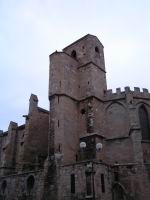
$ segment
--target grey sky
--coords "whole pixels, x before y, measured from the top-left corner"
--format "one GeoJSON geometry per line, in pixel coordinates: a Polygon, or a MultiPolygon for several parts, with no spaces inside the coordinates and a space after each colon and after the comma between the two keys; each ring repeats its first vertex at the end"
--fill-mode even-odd
{"type": "Polygon", "coordinates": [[[22,115],[27,113],[28,109],[28,100],[31,93],[37,94],[39,99],[39,105],[44,108],[48,109],[48,76],[49,54],[56,50],[60,50],[72,42],[89,33],[96,35],[101,41],[105,48],[105,58],[108,84],[108,88],[124,87],[129,85],[133,88],[134,86],[145,87],[149,89],[150,82],[149,78],[150,68],[149,54],[150,38],[150,0],[131,0],[74,0],[76,1],[67,0],[0,0],[0,69],[1,71],[0,86],[1,95],[0,100],[0,129],[7,130],[10,120],[15,121],[21,124],[24,122],[22,115]]]}

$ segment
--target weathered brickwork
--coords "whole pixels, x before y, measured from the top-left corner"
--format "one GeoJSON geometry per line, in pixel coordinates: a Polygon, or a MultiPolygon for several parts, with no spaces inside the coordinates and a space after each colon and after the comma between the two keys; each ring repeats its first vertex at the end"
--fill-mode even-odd
{"type": "Polygon", "coordinates": [[[150,192],[150,94],[145,87],[142,91],[136,86],[133,91],[129,87],[125,87],[123,91],[118,87],[115,92],[107,89],[106,75],[103,46],[96,36],[89,34],[64,48],[62,52],[55,52],[50,55],[49,91],[48,95],[50,103],[50,112],[38,107],[38,100],[37,96],[32,94],[30,98],[28,115],[24,115],[26,124],[19,126],[15,122],[11,122],[6,132],[0,131],[0,199],[11,200],[82,200],[86,199],[93,200],[149,200],[150,192]]]}

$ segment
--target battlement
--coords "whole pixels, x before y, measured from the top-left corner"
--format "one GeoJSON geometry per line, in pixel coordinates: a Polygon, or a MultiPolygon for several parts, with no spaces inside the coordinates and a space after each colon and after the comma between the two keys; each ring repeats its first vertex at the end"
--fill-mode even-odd
{"type": "Polygon", "coordinates": [[[106,90],[105,93],[106,99],[116,99],[125,98],[126,95],[129,94],[133,96],[133,98],[150,98],[150,94],[148,89],[144,88],[142,88],[142,90],[138,87],[134,87],[134,89],[133,91],[130,87],[126,86],[128,87],[124,87],[124,90],[121,90],[121,88],[116,88],[116,90],[114,93],[112,89],[106,90]]]}

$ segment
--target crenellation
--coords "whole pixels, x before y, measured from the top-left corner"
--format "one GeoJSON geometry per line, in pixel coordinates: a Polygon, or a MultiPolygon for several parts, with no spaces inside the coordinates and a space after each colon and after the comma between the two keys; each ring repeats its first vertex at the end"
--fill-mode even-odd
{"type": "Polygon", "coordinates": [[[134,92],[140,93],[140,88],[138,87],[134,87],[134,92]]]}
{"type": "Polygon", "coordinates": [[[133,96],[136,98],[141,98],[150,99],[150,94],[148,89],[144,88],[143,88],[141,91],[139,87],[134,87],[133,96]]]}
{"type": "Polygon", "coordinates": [[[121,91],[121,88],[116,88],[116,92],[113,92],[112,89],[110,89],[106,91],[105,100],[109,100],[107,101],[111,100],[115,100],[125,98],[125,92],[121,91]]]}
{"type": "Polygon", "coordinates": [[[116,92],[117,94],[121,94],[121,88],[116,88],[116,92]]]}
{"type": "Polygon", "coordinates": [[[126,94],[130,92],[131,92],[130,88],[131,87],[128,86],[124,87],[124,89],[126,94]]]}
{"type": "Polygon", "coordinates": [[[105,99],[109,100],[113,100],[122,98],[126,98],[124,97],[129,94],[131,99],[131,96],[136,98],[143,98],[148,99],[150,98],[150,94],[148,89],[144,88],[143,88],[142,92],[139,87],[134,87],[134,90],[131,90],[130,87],[124,87],[124,91],[121,91],[121,88],[116,88],[116,92],[115,93],[111,90],[113,89],[106,90],[105,95],[105,99]]]}
{"type": "Polygon", "coordinates": [[[149,93],[149,90],[145,88],[143,88],[143,93],[149,93]]]}

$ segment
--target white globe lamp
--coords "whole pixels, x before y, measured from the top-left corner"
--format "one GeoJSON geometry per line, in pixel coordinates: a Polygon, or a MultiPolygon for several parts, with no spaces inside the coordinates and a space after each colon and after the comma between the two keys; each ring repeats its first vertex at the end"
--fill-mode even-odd
{"type": "Polygon", "coordinates": [[[80,147],[81,149],[85,149],[86,147],[86,143],[84,142],[80,142],[80,147]]]}
{"type": "Polygon", "coordinates": [[[96,145],[96,149],[98,152],[102,150],[103,146],[102,143],[97,143],[96,145]]]}

